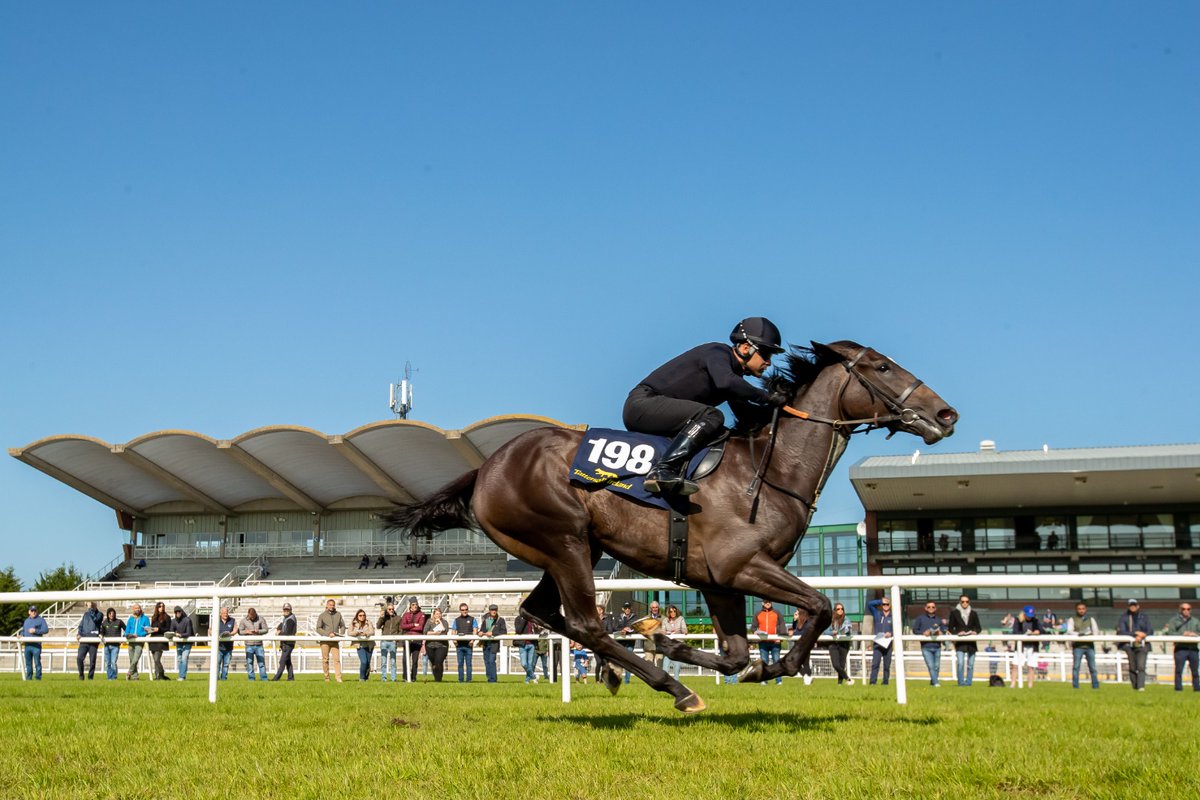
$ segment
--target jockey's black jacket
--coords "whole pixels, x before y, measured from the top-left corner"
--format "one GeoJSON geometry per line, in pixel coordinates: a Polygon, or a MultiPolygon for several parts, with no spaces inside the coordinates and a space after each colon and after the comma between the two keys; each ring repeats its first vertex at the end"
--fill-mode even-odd
{"type": "Polygon", "coordinates": [[[768,401],[768,393],[746,381],[740,364],[730,345],[715,342],[698,346],[670,360],[650,373],[640,384],[648,387],[657,394],[679,399],[695,401],[713,407],[730,400],[739,400],[762,404],[768,401]]]}

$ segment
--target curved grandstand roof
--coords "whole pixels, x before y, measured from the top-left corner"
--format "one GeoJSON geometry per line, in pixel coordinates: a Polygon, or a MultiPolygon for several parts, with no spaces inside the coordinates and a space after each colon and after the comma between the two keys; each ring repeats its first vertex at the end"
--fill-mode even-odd
{"type": "Polygon", "coordinates": [[[298,508],[316,513],[333,508],[423,499],[454,478],[478,466],[503,445],[525,431],[548,426],[581,429],[542,416],[507,415],[488,418],[459,430],[444,430],[422,422],[399,420],[374,422],[338,436],[299,426],[270,426],[256,429],[225,441],[187,430],[156,431],[116,446],[90,436],[54,435],[8,451],[11,455],[112,508],[140,516],[194,510],[226,514],[270,508],[298,508]]]}

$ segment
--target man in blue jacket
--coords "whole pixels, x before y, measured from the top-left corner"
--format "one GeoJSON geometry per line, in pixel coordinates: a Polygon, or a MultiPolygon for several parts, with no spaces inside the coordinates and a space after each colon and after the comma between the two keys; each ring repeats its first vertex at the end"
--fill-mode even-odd
{"type": "Polygon", "coordinates": [[[1133,637],[1133,642],[1120,643],[1119,647],[1126,652],[1129,666],[1129,678],[1134,691],[1145,691],[1146,666],[1149,649],[1144,639],[1153,632],[1146,614],[1140,611],[1140,605],[1138,599],[1129,599],[1127,612],[1121,615],[1118,621],[1117,634],[1133,637]]]}
{"type": "Polygon", "coordinates": [[[103,614],[99,610],[95,601],[89,603],[78,624],[76,637],[80,642],[77,654],[77,667],[80,680],[84,679],[84,671],[85,659],[88,663],[87,680],[93,680],[99,645],[97,641],[80,641],[85,638],[98,639],[100,631],[100,626],[104,618],[103,614]]]}
{"type": "Polygon", "coordinates": [[[923,614],[917,617],[913,625],[913,634],[926,637],[921,646],[922,655],[926,665],[932,687],[940,687],[940,663],[942,646],[941,641],[937,638],[943,631],[943,622],[936,612],[936,602],[928,601],[925,605],[923,614]]]}
{"type": "Polygon", "coordinates": [[[893,623],[890,599],[885,598],[868,601],[867,608],[874,620],[874,636],[872,658],[869,679],[869,683],[873,685],[876,683],[881,661],[883,666],[883,685],[888,685],[890,676],[892,639],[893,635],[893,623]]]}
{"type": "Polygon", "coordinates": [[[24,676],[26,680],[41,680],[42,676],[41,651],[42,647],[41,638],[49,632],[48,626],[45,620],[40,616],[36,607],[32,605],[28,607],[28,614],[18,634],[23,640],[24,670],[24,676]]]}

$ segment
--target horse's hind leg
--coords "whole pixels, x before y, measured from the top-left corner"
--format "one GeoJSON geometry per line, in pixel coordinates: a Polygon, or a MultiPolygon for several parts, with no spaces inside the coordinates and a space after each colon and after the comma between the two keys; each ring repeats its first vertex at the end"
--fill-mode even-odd
{"type": "Polygon", "coordinates": [[[538,584],[529,594],[521,604],[520,613],[552,631],[565,635],[567,624],[560,610],[561,602],[561,596],[557,585],[549,574],[544,572],[538,584]]]}
{"type": "Polygon", "coordinates": [[[712,618],[714,629],[723,645],[723,654],[717,654],[689,646],[678,640],[671,639],[661,633],[655,634],[654,638],[657,649],[672,660],[696,665],[728,675],[744,669],[749,662],[748,642],[746,637],[744,596],[704,592],[704,596],[712,618]]]}

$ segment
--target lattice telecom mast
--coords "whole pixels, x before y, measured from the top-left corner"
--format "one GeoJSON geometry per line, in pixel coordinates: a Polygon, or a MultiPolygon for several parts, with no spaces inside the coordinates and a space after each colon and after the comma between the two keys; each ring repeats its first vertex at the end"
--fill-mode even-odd
{"type": "Polygon", "coordinates": [[[406,361],[404,369],[404,378],[398,383],[391,383],[389,389],[389,406],[392,412],[400,419],[407,419],[413,405],[412,367],[411,362],[406,361]]]}

